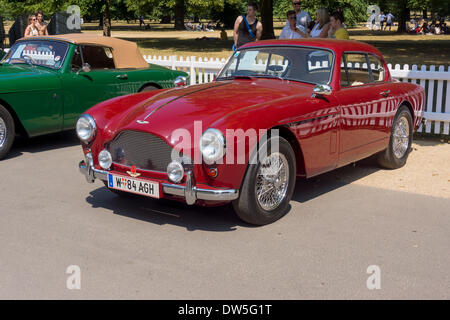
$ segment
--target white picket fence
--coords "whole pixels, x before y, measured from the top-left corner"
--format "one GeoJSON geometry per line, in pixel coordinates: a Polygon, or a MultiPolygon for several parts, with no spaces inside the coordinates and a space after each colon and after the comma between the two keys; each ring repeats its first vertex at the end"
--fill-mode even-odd
{"type": "MultiPolygon", "coordinates": [[[[426,97],[425,106],[425,117],[428,121],[424,129],[421,125],[418,131],[421,132],[450,135],[450,66],[446,71],[444,66],[435,67],[422,65],[420,68],[416,65],[410,67],[407,63],[401,67],[398,63],[394,67],[388,63],[388,67],[393,78],[406,82],[410,82],[418,84],[425,88],[426,97]]],[[[150,63],[168,67],[174,70],[181,70],[187,72],[190,76],[190,84],[198,84],[210,82],[214,80],[214,76],[219,72],[226,63],[226,59],[198,58],[194,56],[187,57],[169,56],[144,56],[145,60],[150,63]]]]}
{"type": "MultiPolygon", "coordinates": [[[[435,67],[422,65],[420,68],[416,65],[412,65],[411,69],[407,63],[401,67],[398,63],[393,67],[388,63],[388,67],[393,78],[399,79],[400,81],[416,83],[425,88],[426,97],[425,106],[425,118],[428,120],[425,128],[419,127],[420,132],[450,135],[450,66],[446,71],[444,66],[435,67]]],[[[168,67],[174,70],[181,70],[187,72],[190,76],[190,85],[211,82],[226,63],[226,59],[200,58],[193,56],[188,57],[168,56],[144,56],[144,59],[149,63],[157,64],[163,66],[168,67]]],[[[31,51],[25,53],[34,59],[47,62],[54,60],[54,54],[50,52],[37,52],[31,51]]],[[[320,67],[320,62],[318,61],[315,66],[309,67],[320,67]]],[[[283,65],[283,61],[277,61],[276,64],[283,65]]]]}
{"type": "Polygon", "coordinates": [[[31,58],[39,64],[49,65],[53,66],[55,62],[55,53],[50,51],[46,52],[40,52],[33,50],[24,50],[22,54],[23,56],[27,56],[31,58]]]}

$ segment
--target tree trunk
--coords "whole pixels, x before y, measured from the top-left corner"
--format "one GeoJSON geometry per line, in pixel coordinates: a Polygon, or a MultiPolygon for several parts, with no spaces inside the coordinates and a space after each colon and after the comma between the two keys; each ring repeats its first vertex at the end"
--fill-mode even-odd
{"type": "Polygon", "coordinates": [[[176,0],[174,11],[175,15],[175,23],[174,28],[177,30],[185,30],[184,19],[185,10],[184,5],[184,0],[176,0]]]}
{"type": "Polygon", "coordinates": [[[110,0],[106,0],[106,5],[105,10],[103,13],[103,36],[110,37],[111,35],[111,28],[110,9],[110,0]]]}
{"type": "Polygon", "coordinates": [[[407,31],[407,21],[409,21],[410,14],[410,10],[411,9],[407,8],[407,4],[408,0],[400,0],[398,4],[399,6],[398,26],[398,28],[397,32],[400,33],[406,33],[407,31]]]}
{"type": "Polygon", "coordinates": [[[273,39],[275,38],[273,25],[273,0],[261,0],[260,3],[261,21],[263,28],[261,39],[273,39]]]}
{"type": "Polygon", "coordinates": [[[427,12],[426,8],[424,11],[423,9],[423,19],[428,19],[427,12]]]}

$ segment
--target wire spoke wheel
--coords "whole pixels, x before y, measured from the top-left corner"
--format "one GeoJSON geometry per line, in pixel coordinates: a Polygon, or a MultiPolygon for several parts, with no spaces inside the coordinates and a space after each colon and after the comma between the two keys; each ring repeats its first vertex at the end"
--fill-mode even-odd
{"type": "Polygon", "coordinates": [[[379,153],[377,156],[378,163],[383,167],[389,169],[396,169],[405,165],[411,148],[413,135],[413,122],[412,113],[406,105],[399,106],[399,108],[393,122],[391,130],[390,139],[386,149],[379,153]]]}
{"type": "Polygon", "coordinates": [[[282,153],[275,152],[264,158],[259,166],[256,179],[256,199],[263,210],[270,211],[278,207],[282,202],[286,196],[289,183],[289,166],[286,158],[282,153]]]}
{"type": "Polygon", "coordinates": [[[2,118],[0,118],[0,147],[1,149],[4,145],[6,141],[7,135],[7,129],[6,124],[2,118]]]}
{"type": "Polygon", "coordinates": [[[409,146],[409,134],[410,130],[408,121],[405,116],[402,116],[395,124],[393,132],[393,141],[392,146],[394,155],[399,159],[403,157],[407,151],[409,146]]]}

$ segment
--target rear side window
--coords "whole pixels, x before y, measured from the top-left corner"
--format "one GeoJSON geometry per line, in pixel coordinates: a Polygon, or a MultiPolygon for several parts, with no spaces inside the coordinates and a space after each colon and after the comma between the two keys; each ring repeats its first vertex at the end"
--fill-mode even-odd
{"type": "Polygon", "coordinates": [[[363,85],[371,83],[372,81],[368,66],[367,54],[362,53],[343,53],[343,60],[341,64],[341,85],[342,87],[363,85]]]}
{"type": "Polygon", "coordinates": [[[374,82],[383,82],[385,79],[384,63],[376,56],[374,55],[368,55],[369,58],[370,68],[373,76],[374,82]]]}
{"type": "Polygon", "coordinates": [[[91,67],[91,69],[115,69],[115,66],[113,56],[113,52],[111,48],[99,46],[92,46],[85,45],[81,46],[82,50],[83,60],[84,63],[88,63],[91,67]]]}

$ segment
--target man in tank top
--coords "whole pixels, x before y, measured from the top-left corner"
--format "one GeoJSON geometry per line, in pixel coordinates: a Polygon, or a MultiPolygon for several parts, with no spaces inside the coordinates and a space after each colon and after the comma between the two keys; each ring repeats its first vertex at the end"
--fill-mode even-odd
{"type": "Polygon", "coordinates": [[[234,27],[234,45],[235,49],[249,42],[256,41],[260,40],[262,32],[262,25],[256,17],[257,13],[258,7],[256,3],[249,3],[247,10],[247,16],[240,16],[236,19],[234,27]],[[251,34],[249,31],[250,28],[251,34]]]}

